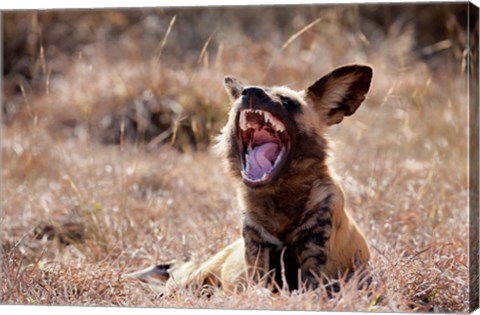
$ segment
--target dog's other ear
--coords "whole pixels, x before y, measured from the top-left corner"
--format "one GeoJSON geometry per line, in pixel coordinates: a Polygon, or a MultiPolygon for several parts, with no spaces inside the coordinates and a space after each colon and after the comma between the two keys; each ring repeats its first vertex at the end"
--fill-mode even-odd
{"type": "Polygon", "coordinates": [[[348,65],[336,69],[330,73],[322,77],[306,90],[306,95],[313,103],[316,110],[321,114],[321,118],[329,125],[340,123],[344,117],[352,115],[357,109],[363,101],[369,89],[372,77],[372,70],[369,66],[357,65],[348,65]]]}
{"type": "Polygon", "coordinates": [[[243,90],[244,86],[244,84],[240,81],[239,80],[229,76],[224,77],[224,86],[232,101],[238,98],[241,94],[243,90]]]}

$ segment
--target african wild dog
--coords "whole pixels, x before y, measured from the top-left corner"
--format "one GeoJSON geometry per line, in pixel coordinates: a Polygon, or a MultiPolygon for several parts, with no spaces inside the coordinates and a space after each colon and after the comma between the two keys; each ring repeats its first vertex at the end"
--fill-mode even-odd
{"type": "Polygon", "coordinates": [[[352,115],[364,100],[370,86],[373,71],[369,66],[349,65],[337,69],[321,78],[307,89],[299,92],[285,87],[262,87],[245,85],[232,77],[226,77],[224,83],[233,104],[216,148],[222,155],[227,168],[239,184],[238,192],[240,207],[243,214],[243,237],[199,266],[189,262],[178,265],[161,265],[135,274],[139,279],[147,280],[156,277],[162,281],[166,281],[167,289],[188,285],[215,285],[231,291],[245,279],[261,280],[267,278],[284,287],[295,289],[304,283],[307,288],[317,288],[321,277],[334,277],[343,272],[353,270],[356,263],[366,263],[369,258],[369,251],[365,239],[355,223],[344,208],[344,197],[327,164],[328,143],[324,135],[327,127],[341,122],[345,116],[352,115]]]}

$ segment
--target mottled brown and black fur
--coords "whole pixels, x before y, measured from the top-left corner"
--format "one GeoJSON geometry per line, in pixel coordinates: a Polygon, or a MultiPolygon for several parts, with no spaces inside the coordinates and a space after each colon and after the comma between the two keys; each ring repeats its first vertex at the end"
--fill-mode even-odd
{"type": "Polygon", "coordinates": [[[369,88],[372,74],[371,68],[364,66],[346,66],[338,69],[319,80],[304,92],[294,92],[286,88],[256,88],[255,95],[246,100],[246,93],[239,95],[239,91],[253,88],[244,86],[239,81],[227,78],[226,87],[234,102],[229,121],[223,131],[223,136],[218,147],[225,151],[227,164],[233,175],[241,181],[239,169],[238,151],[235,139],[235,119],[237,111],[246,107],[265,109],[273,113],[283,121],[291,137],[291,146],[289,161],[277,180],[265,186],[252,188],[245,185],[240,186],[241,209],[244,216],[243,223],[243,236],[245,243],[245,260],[254,277],[275,269],[277,282],[282,282],[280,256],[283,250],[285,275],[289,288],[297,288],[299,279],[306,282],[308,287],[317,287],[318,279],[321,275],[333,276],[337,271],[350,268],[356,259],[363,261],[368,259],[368,250],[362,236],[351,219],[338,219],[343,213],[343,194],[333,179],[326,161],[328,148],[324,133],[325,127],[341,121],[343,117],[353,114],[364,99],[369,88]],[[337,234],[342,229],[342,224],[350,225],[351,232],[342,237],[351,238],[358,238],[356,249],[348,253],[339,253],[337,234]],[[343,254],[348,255],[347,260],[337,257],[343,254]],[[300,279],[296,270],[300,270],[300,279]]]}
{"type": "Polygon", "coordinates": [[[176,284],[219,285],[226,289],[234,289],[238,282],[246,279],[275,281],[277,285],[293,290],[304,284],[309,289],[318,287],[322,277],[329,278],[354,269],[355,265],[367,262],[369,258],[368,246],[360,230],[344,208],[344,196],[327,163],[328,143],[325,137],[325,131],[328,126],[341,122],[345,116],[352,115],[364,100],[370,86],[372,71],[368,66],[352,65],[339,68],[321,78],[306,90],[298,92],[285,87],[266,87],[248,86],[233,78],[225,77],[225,87],[232,100],[232,106],[227,124],[223,129],[216,149],[222,154],[226,167],[238,183],[239,206],[243,216],[242,238],[201,265],[191,265],[182,272],[180,267],[172,267],[168,275],[177,279],[176,284]],[[243,180],[237,134],[239,111],[246,108],[260,109],[272,113],[282,121],[289,135],[289,151],[284,161],[268,184],[257,186],[248,184],[243,180]]]}

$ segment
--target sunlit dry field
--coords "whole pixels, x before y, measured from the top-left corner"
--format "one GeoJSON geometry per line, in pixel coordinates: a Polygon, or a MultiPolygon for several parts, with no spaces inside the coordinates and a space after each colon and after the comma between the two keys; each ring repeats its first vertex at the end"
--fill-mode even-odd
{"type": "Polygon", "coordinates": [[[466,34],[462,5],[410,6],[343,6],[287,7],[108,10],[4,13],[3,117],[2,124],[2,210],[1,221],[2,261],[1,298],[5,304],[92,305],[245,309],[467,312],[468,308],[468,107],[465,56],[466,34]],[[240,236],[241,216],[236,207],[235,185],[220,166],[220,159],[209,150],[225,120],[230,103],[221,83],[227,73],[252,84],[285,85],[301,90],[337,66],[354,63],[370,64],[375,71],[369,95],[356,114],[330,129],[327,135],[332,142],[331,163],[341,180],[349,210],[365,234],[371,247],[373,284],[361,291],[351,281],[330,299],[322,292],[282,292],[273,294],[254,285],[239,293],[216,292],[212,297],[200,297],[194,290],[183,290],[172,296],[161,296],[151,287],[121,275],[161,262],[176,259],[204,260],[240,236]],[[421,26],[425,13],[436,18],[436,28],[421,26]]]}

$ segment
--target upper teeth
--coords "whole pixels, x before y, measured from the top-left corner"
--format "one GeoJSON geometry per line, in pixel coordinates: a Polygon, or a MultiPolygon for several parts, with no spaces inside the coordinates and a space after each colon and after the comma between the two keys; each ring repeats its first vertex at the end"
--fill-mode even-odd
{"type": "Polygon", "coordinates": [[[240,112],[240,116],[239,125],[242,130],[247,130],[248,128],[248,123],[246,117],[246,113],[253,113],[258,114],[263,116],[265,122],[270,124],[275,130],[279,132],[283,132],[285,129],[284,125],[276,118],[268,112],[267,111],[251,109],[245,109],[240,112]]]}

